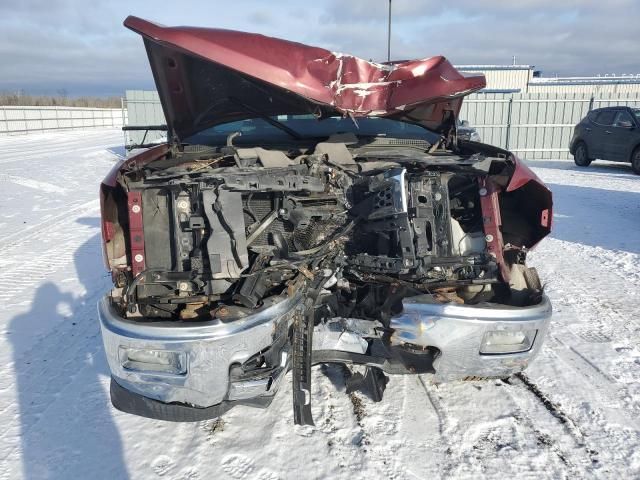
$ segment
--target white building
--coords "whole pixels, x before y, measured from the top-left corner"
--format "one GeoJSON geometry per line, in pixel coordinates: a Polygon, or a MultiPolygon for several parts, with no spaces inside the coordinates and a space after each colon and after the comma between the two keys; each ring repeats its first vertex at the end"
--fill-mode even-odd
{"type": "Polygon", "coordinates": [[[486,92],[540,93],[559,94],[589,94],[598,95],[615,93],[630,94],[640,94],[640,75],[608,75],[588,77],[539,77],[531,65],[456,65],[457,70],[466,73],[481,73],[485,75],[487,81],[486,92]]]}
{"type": "Polygon", "coordinates": [[[528,92],[533,93],[576,93],[605,94],[613,93],[634,94],[640,94],[640,75],[606,75],[594,77],[584,77],[532,78],[528,85],[528,92]]]}
{"type": "Polygon", "coordinates": [[[533,77],[534,67],[529,65],[456,65],[455,67],[460,71],[466,73],[481,73],[485,75],[487,83],[486,90],[496,92],[527,92],[527,86],[533,77]]]}

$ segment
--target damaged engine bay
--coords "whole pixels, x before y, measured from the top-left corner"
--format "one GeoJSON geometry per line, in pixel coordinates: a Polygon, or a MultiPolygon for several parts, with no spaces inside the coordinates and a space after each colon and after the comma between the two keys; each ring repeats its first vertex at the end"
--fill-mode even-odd
{"type": "Polygon", "coordinates": [[[543,213],[526,199],[536,192],[507,191],[515,169],[513,158],[496,149],[481,153],[457,154],[422,146],[356,145],[330,139],[306,150],[273,150],[233,147],[231,137],[224,147],[191,145],[148,164],[120,171],[118,182],[127,198],[128,212],[117,211],[131,258],[121,258],[115,266],[113,300],[124,316],[144,322],[235,322],[291,297],[300,302],[269,348],[237,367],[230,377],[250,378],[273,374],[274,369],[293,369],[296,423],[312,423],[308,397],[311,364],[331,362],[366,365],[366,375],[353,375],[354,388],[364,385],[379,400],[386,382],[382,370],[393,373],[431,373],[438,349],[394,338],[393,316],[402,313],[404,299],[418,298],[425,303],[534,305],[542,298],[542,287],[535,272],[524,265],[527,250],[548,232],[543,213]],[[343,349],[322,346],[333,333],[343,349]],[[313,330],[323,329],[328,335],[314,340],[313,330]]]}

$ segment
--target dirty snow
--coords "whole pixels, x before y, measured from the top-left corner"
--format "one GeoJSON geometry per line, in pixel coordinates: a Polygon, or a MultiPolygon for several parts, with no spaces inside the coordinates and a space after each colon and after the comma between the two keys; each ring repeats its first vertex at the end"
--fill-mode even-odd
{"type": "Polygon", "coordinates": [[[101,262],[97,184],[122,153],[122,133],[113,129],[0,137],[0,423],[0,479],[205,478],[229,479],[328,478],[334,479],[415,478],[639,478],[640,472],[640,179],[625,165],[599,162],[582,171],[568,161],[537,161],[530,164],[555,192],[555,231],[532,256],[555,306],[552,328],[539,358],[526,374],[504,381],[469,382],[432,386],[426,378],[414,376],[392,377],[383,401],[377,405],[359,395],[345,395],[343,370],[335,366],[314,368],[313,412],[317,428],[293,426],[289,379],[268,411],[239,407],[215,421],[190,424],[164,423],[123,414],[112,409],[108,400],[109,374],[102,350],[94,304],[110,284],[101,262]]]}

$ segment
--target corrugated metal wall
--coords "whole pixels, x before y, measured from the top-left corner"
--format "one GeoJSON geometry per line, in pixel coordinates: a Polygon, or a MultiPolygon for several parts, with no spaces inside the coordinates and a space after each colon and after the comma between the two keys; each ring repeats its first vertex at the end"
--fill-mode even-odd
{"type": "MultiPolygon", "coordinates": [[[[125,94],[125,106],[127,111],[128,119],[127,125],[134,126],[163,125],[166,122],[157,91],[127,90],[125,94]]],[[[166,132],[158,131],[148,131],[145,137],[145,131],[130,131],[126,132],[125,139],[127,145],[133,143],[140,144],[144,140],[145,143],[150,143],[166,137],[166,132]]]]}
{"type": "Polygon", "coordinates": [[[486,90],[519,90],[526,93],[528,82],[532,79],[533,70],[529,68],[514,68],[506,67],[502,68],[496,67],[475,68],[472,66],[456,66],[460,71],[468,74],[475,73],[479,73],[484,75],[486,80],[486,90]]]}
{"type": "Polygon", "coordinates": [[[42,131],[66,129],[76,129],[102,127],[122,127],[126,122],[124,109],[67,107],[11,106],[0,106],[0,134],[22,134],[37,131],[42,131]]]}
{"type": "Polygon", "coordinates": [[[640,95],[628,95],[622,94],[593,97],[589,94],[530,94],[473,94],[465,99],[460,116],[461,119],[467,120],[478,130],[483,142],[508,149],[525,158],[532,159],[569,158],[568,145],[575,125],[585,116],[589,109],[615,105],[624,105],[640,107],[640,95]]]}
{"type": "MultiPolygon", "coordinates": [[[[640,95],[610,95],[592,98],[589,94],[480,94],[469,95],[464,101],[460,118],[468,121],[478,130],[483,142],[511,150],[522,157],[532,159],[569,158],[568,145],[575,125],[586,115],[590,107],[595,108],[614,105],[626,105],[640,107],[640,95]]],[[[162,125],[165,121],[156,91],[127,91],[127,111],[130,125],[162,125]]],[[[128,132],[131,141],[141,142],[143,132],[128,132]]],[[[146,140],[161,138],[163,132],[149,132],[146,140]]]]}

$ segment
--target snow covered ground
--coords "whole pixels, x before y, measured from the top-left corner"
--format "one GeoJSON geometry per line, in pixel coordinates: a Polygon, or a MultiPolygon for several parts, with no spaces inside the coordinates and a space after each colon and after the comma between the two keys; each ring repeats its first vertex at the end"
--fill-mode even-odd
{"type": "Polygon", "coordinates": [[[552,326],[540,357],[525,374],[506,381],[470,382],[432,386],[425,377],[410,376],[392,377],[382,402],[374,405],[366,397],[345,395],[343,373],[338,367],[314,368],[313,412],[317,428],[293,426],[290,387],[287,382],[268,411],[238,407],[217,421],[174,425],[115,412],[108,399],[109,380],[94,305],[110,283],[100,260],[98,183],[122,152],[122,133],[113,129],[0,137],[0,434],[0,479],[205,478],[235,479],[318,478],[344,479],[405,478],[638,478],[640,474],[640,180],[626,165],[599,162],[581,171],[568,161],[535,161],[531,165],[555,193],[555,231],[532,256],[556,308],[552,326]]]}

